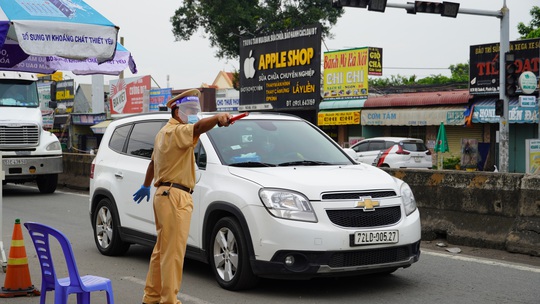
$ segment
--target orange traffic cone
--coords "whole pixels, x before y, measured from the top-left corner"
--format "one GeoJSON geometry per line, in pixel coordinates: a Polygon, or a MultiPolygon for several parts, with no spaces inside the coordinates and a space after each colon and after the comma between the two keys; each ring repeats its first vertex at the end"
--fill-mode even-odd
{"type": "Polygon", "coordinates": [[[1,291],[0,292],[0,297],[8,297],[23,296],[40,295],[40,292],[34,288],[31,281],[27,258],[24,243],[22,231],[20,223],[20,219],[16,219],[15,223],[8,260],[5,281],[1,291]]]}

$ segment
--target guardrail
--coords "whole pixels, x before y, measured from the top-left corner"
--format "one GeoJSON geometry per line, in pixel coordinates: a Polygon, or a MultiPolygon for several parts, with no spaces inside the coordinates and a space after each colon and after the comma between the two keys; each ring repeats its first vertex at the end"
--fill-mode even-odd
{"type": "MultiPolygon", "coordinates": [[[[505,250],[511,252],[540,256],[540,176],[527,175],[515,173],[474,172],[446,170],[383,169],[390,174],[407,182],[412,188],[420,210],[422,225],[422,240],[432,240],[443,237],[453,244],[505,250]]],[[[82,190],[88,190],[91,163],[95,155],[64,153],[64,172],[59,178],[59,185],[82,190]]]]}

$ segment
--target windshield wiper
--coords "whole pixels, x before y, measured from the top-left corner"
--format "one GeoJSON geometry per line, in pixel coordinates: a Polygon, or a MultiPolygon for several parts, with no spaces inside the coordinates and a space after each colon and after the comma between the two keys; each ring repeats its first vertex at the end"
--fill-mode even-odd
{"type": "Polygon", "coordinates": [[[331,163],[319,161],[306,160],[303,160],[299,161],[294,161],[281,163],[276,166],[297,166],[299,165],[308,166],[327,165],[331,165],[331,163]]]}
{"type": "Polygon", "coordinates": [[[229,166],[240,167],[274,167],[277,165],[267,163],[250,161],[248,162],[242,162],[229,164],[229,166]]]}

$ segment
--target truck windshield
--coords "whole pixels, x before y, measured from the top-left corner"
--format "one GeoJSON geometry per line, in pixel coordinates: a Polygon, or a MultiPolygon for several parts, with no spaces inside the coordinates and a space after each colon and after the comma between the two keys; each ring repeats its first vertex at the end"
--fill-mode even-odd
{"type": "Polygon", "coordinates": [[[14,81],[4,82],[0,82],[0,106],[15,107],[39,107],[39,102],[37,88],[37,84],[35,81],[15,80],[14,81]]]}

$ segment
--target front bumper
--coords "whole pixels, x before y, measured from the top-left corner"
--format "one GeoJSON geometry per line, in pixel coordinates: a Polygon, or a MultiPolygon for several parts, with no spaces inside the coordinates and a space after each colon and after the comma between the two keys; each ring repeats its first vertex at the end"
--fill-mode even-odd
{"type": "Polygon", "coordinates": [[[296,251],[284,250],[276,252],[271,261],[252,261],[251,265],[254,273],[259,276],[268,278],[309,279],[316,277],[333,276],[346,276],[390,271],[397,268],[404,268],[408,267],[419,260],[420,254],[420,241],[408,245],[362,250],[336,251],[296,251]],[[292,256],[295,262],[291,264],[286,264],[286,258],[292,256]]]}
{"type": "Polygon", "coordinates": [[[17,179],[23,177],[31,177],[36,175],[53,174],[62,173],[63,169],[62,155],[55,155],[51,156],[23,157],[9,157],[3,156],[2,161],[3,169],[6,175],[6,180],[10,180],[12,178],[17,179]]]}

